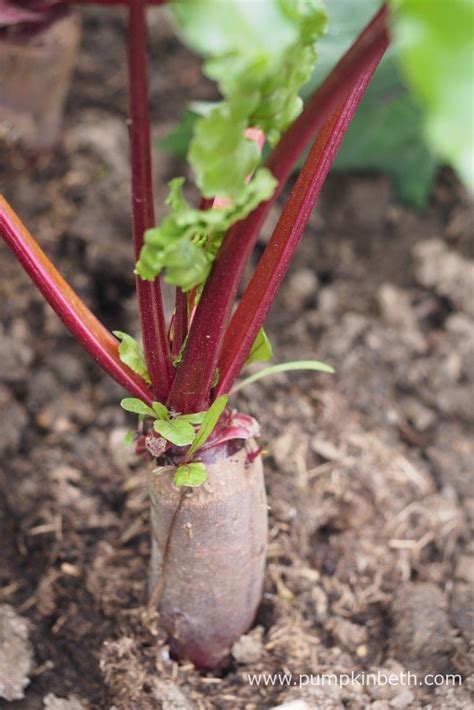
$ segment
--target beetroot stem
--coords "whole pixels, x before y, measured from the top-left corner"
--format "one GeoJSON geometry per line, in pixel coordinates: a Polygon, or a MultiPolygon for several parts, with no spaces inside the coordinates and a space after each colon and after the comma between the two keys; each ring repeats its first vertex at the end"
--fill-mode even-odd
{"type": "Polygon", "coordinates": [[[178,287],[176,290],[175,310],[173,322],[173,331],[172,354],[174,358],[178,356],[187,334],[188,328],[188,296],[178,287]]]}
{"type": "Polygon", "coordinates": [[[268,160],[267,166],[278,180],[278,187],[270,200],[262,203],[245,219],[233,226],[228,232],[206,284],[194,317],[183,362],[180,366],[170,396],[170,402],[179,411],[197,411],[206,405],[232,308],[243,273],[255,245],[259,231],[271,207],[281,192],[295,164],[309,142],[314,138],[326,119],[348,93],[363,70],[375,61],[379,61],[389,43],[386,26],[387,10],[385,5],[374,17],[310,99],[301,115],[286,132],[268,160]]]}
{"type": "Polygon", "coordinates": [[[0,195],[0,231],[7,244],[32,281],[33,281],[47,301],[73,335],[89,354],[96,360],[103,370],[133,395],[150,404],[153,399],[150,391],[141,378],[136,375],[121,361],[118,354],[118,342],[93,314],[62,277],[3,197],[0,195]]]}
{"type": "MultiPolygon", "coordinates": [[[[151,151],[151,127],[148,102],[147,32],[146,23],[146,12],[144,0],[134,0],[129,7],[128,56],[130,131],[130,142],[132,185],[132,214],[135,258],[138,260],[143,243],[144,232],[155,225],[153,197],[151,151]]],[[[172,376],[172,368],[159,279],[149,283],[137,276],[136,285],[145,358],[155,396],[161,401],[165,401],[171,384],[172,376]]]]}
{"type": "Polygon", "coordinates": [[[216,394],[229,392],[242,368],[260,328],[263,324],[277,292],[290,264],[295,251],[340,145],[360,101],[384,51],[363,73],[348,96],[327,120],[320,131],[286,203],[278,222],[236,311],[231,320],[225,336],[221,359],[219,363],[220,378],[216,394]]]}

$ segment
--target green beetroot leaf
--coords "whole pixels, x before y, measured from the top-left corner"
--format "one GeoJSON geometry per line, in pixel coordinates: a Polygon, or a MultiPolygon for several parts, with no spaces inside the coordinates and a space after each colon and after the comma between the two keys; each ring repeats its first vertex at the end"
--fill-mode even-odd
{"type": "Polygon", "coordinates": [[[174,480],[174,484],[179,487],[185,486],[192,487],[197,487],[201,485],[206,481],[207,475],[206,469],[204,464],[200,462],[193,462],[195,463],[183,464],[177,468],[174,480]]]}
{"type": "Polygon", "coordinates": [[[209,210],[191,208],[182,195],[183,178],[176,178],[170,182],[170,193],[167,200],[171,212],[158,227],[145,231],[145,244],[141,251],[140,258],[136,266],[136,271],[142,279],[152,280],[165,269],[165,280],[169,283],[180,286],[185,292],[204,282],[208,274],[213,260],[222,242],[225,232],[233,223],[246,217],[261,201],[269,198],[273,193],[276,183],[268,170],[261,168],[247,186],[242,200],[238,200],[226,207],[220,207],[209,210]]]}
{"type": "Polygon", "coordinates": [[[237,199],[243,195],[247,176],[255,170],[259,161],[258,149],[244,135],[245,127],[260,127],[272,143],[277,141],[281,131],[293,121],[302,109],[302,102],[298,95],[299,88],[309,79],[317,54],[315,43],[325,29],[326,17],[320,0],[307,0],[296,4],[287,0],[261,0],[257,3],[250,3],[245,0],[230,0],[224,4],[219,0],[190,0],[186,3],[171,3],[170,8],[182,37],[189,46],[206,58],[203,72],[216,81],[224,99],[222,103],[196,122],[189,158],[197,179],[198,186],[205,197],[226,197],[237,199]],[[262,32],[262,27],[271,27],[271,32],[262,32]]]}
{"type": "Polygon", "coordinates": [[[275,190],[276,182],[267,170],[259,167],[260,152],[255,142],[246,137],[245,129],[260,128],[271,142],[276,142],[280,134],[302,110],[302,102],[298,95],[301,85],[309,79],[317,54],[315,43],[324,30],[327,17],[319,0],[261,0],[254,2],[237,0],[188,0],[168,3],[168,10],[183,41],[205,59],[204,72],[218,84],[223,100],[192,124],[194,133],[188,156],[200,191],[204,198],[219,198],[230,201],[228,206],[210,210],[194,210],[186,204],[181,193],[183,179],[172,181],[168,201],[170,213],[158,227],[147,231],[136,270],[141,278],[151,281],[164,270],[167,281],[187,291],[204,283],[226,232],[230,226],[246,217],[261,202],[269,199],[275,190]],[[262,32],[262,27],[271,27],[271,32],[262,32]]]}
{"type": "Polygon", "coordinates": [[[227,404],[229,398],[228,395],[220,395],[213,403],[203,418],[202,424],[190,448],[186,454],[186,459],[189,460],[207,441],[214,430],[227,404]]]}
{"type": "Polygon", "coordinates": [[[271,344],[263,328],[261,328],[255,340],[248,357],[245,362],[245,366],[255,362],[267,361],[272,359],[273,353],[271,344]]]}
{"type": "Polygon", "coordinates": [[[155,413],[152,408],[148,406],[143,402],[136,398],[126,398],[121,400],[121,407],[125,410],[129,412],[134,413],[140,416],[147,416],[156,417],[155,413]]]}
{"type": "Polygon", "coordinates": [[[335,371],[333,367],[325,363],[318,361],[310,360],[308,361],[294,361],[282,363],[267,367],[247,377],[234,386],[232,392],[234,393],[255,382],[272,375],[286,372],[308,370],[322,372],[333,375],[335,371]]]}
{"type": "Polygon", "coordinates": [[[154,430],[161,436],[168,441],[177,446],[185,446],[192,443],[196,436],[192,424],[179,418],[169,421],[161,420],[156,420],[154,423],[154,430]]]}
{"type": "Polygon", "coordinates": [[[151,379],[148,372],[142,347],[140,343],[131,336],[121,331],[116,330],[112,332],[121,342],[118,350],[121,361],[137,374],[143,378],[147,384],[151,384],[151,379]]]}
{"type": "Polygon", "coordinates": [[[474,72],[473,49],[474,5],[473,0],[450,0],[446,2],[438,0],[428,3],[424,0],[392,0],[393,16],[392,28],[405,74],[414,91],[420,99],[426,111],[425,129],[427,138],[439,155],[456,169],[469,187],[474,191],[474,72]]]}

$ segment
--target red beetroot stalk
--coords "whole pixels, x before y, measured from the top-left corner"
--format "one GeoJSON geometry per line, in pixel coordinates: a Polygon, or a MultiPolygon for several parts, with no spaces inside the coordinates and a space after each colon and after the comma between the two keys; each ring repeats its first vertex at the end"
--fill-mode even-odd
{"type": "MultiPolygon", "coordinates": [[[[177,411],[184,412],[199,411],[206,407],[209,393],[214,375],[220,348],[228,318],[225,318],[225,302],[220,302],[213,303],[213,288],[210,293],[205,290],[206,302],[213,304],[212,313],[198,305],[192,317],[191,328],[182,361],[178,366],[168,402],[169,406],[177,411]],[[209,314],[211,316],[214,339],[209,336],[209,314]],[[202,367],[202,359],[206,360],[206,367],[202,367]],[[199,352],[200,360],[195,359],[195,354],[199,352]],[[219,325],[216,330],[215,324],[219,325]]],[[[265,141],[265,134],[258,128],[248,128],[245,132],[246,137],[255,142],[261,151],[265,141]]],[[[209,209],[213,206],[220,207],[226,206],[231,203],[227,197],[210,200],[201,200],[200,209],[209,209]]],[[[215,284],[217,290],[222,289],[222,284],[215,284]]]]}
{"type": "Polygon", "coordinates": [[[292,190],[269,242],[260,260],[226,333],[219,367],[220,378],[216,394],[229,392],[245,361],[260,328],[263,324],[277,292],[286,273],[315,203],[320,193],[339,147],[379,60],[377,60],[365,71],[349,95],[323,126],[305,162],[299,177],[292,190]]]}
{"type": "Polygon", "coordinates": [[[187,334],[188,330],[188,299],[186,294],[178,287],[176,290],[175,311],[173,319],[173,331],[172,352],[173,358],[178,356],[187,334]]]}
{"type": "Polygon", "coordinates": [[[228,232],[204,289],[193,323],[182,367],[183,376],[175,379],[170,397],[178,411],[198,410],[204,406],[215,371],[224,334],[243,273],[254,247],[260,229],[272,205],[280,193],[296,162],[308,143],[317,134],[324,122],[352,87],[362,71],[374,61],[379,61],[389,43],[386,26],[387,10],[385,5],[377,14],[338,63],[307,104],[302,114],[286,132],[267,162],[267,166],[279,181],[278,187],[270,200],[259,205],[250,216],[233,226],[228,232]]]}
{"type": "Polygon", "coordinates": [[[133,395],[150,404],[153,397],[143,381],[121,362],[118,353],[118,342],[98,320],[67,283],[52,264],[3,197],[0,196],[0,231],[7,244],[28,275],[72,334],[107,373],[133,395]]]}
{"type": "Polygon", "coordinates": [[[390,42],[387,28],[388,14],[388,7],[384,4],[312,96],[306,104],[302,113],[288,129],[268,159],[267,166],[280,183],[270,202],[259,206],[250,217],[254,216],[260,209],[263,215],[257,230],[258,231],[271,205],[275,201],[299,158],[307,146],[316,136],[328,117],[352,89],[362,71],[374,61],[379,62],[390,42]]]}
{"type": "Polygon", "coordinates": [[[301,115],[287,130],[267,161],[267,166],[278,181],[278,185],[270,200],[262,203],[245,219],[233,226],[227,235],[223,246],[214,266],[211,276],[217,283],[225,284],[225,293],[214,294],[214,298],[227,298],[227,310],[229,314],[247,262],[255,245],[258,235],[271,207],[279,196],[296,163],[308,144],[317,134],[326,119],[348,92],[362,68],[383,54],[389,42],[386,26],[387,9],[384,5],[310,99],[301,115]]]}
{"type": "MultiPolygon", "coordinates": [[[[143,243],[144,231],[155,225],[153,198],[151,156],[151,129],[148,103],[147,36],[144,0],[135,0],[129,7],[128,61],[129,87],[130,137],[132,181],[132,210],[135,258],[138,260],[143,243]]],[[[172,377],[172,369],[159,280],[148,282],[137,277],[136,284],[145,358],[155,396],[161,401],[166,401],[172,377]]]]}

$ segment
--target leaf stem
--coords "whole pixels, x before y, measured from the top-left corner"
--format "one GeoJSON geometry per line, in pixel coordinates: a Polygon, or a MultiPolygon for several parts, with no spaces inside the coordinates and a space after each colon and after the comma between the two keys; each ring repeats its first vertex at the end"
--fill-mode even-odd
{"type": "MultiPolygon", "coordinates": [[[[201,300],[188,319],[189,336],[182,361],[179,365],[171,390],[168,405],[177,411],[192,412],[207,408],[209,395],[217,364],[220,348],[235,294],[232,290],[232,282],[225,273],[223,281],[216,279],[212,274],[206,284],[201,300]],[[222,298],[215,298],[216,294],[220,294],[222,298]]],[[[259,129],[248,128],[245,132],[248,138],[254,141],[261,150],[265,141],[265,134],[259,129]]],[[[213,200],[201,198],[200,209],[205,210],[221,205],[226,198],[213,200]]],[[[195,301],[195,294],[190,294],[191,308],[195,301]]]]}
{"type": "Polygon", "coordinates": [[[188,299],[186,294],[178,287],[176,288],[175,307],[175,311],[173,321],[173,330],[172,353],[172,357],[177,357],[180,351],[188,332],[188,299]]]}
{"type": "MultiPolygon", "coordinates": [[[[261,227],[271,207],[283,188],[295,164],[307,145],[315,136],[327,118],[349,91],[361,73],[374,61],[379,61],[389,43],[386,26],[387,9],[384,5],[366,27],[319,88],[315,92],[298,119],[285,133],[267,162],[267,166],[279,181],[278,187],[270,200],[262,203],[245,219],[233,225],[227,234],[207,281],[195,314],[183,362],[178,370],[169,399],[179,411],[198,411],[207,405],[210,385],[214,376],[233,304],[247,263],[252,253],[261,227]]],[[[225,391],[219,385],[219,392],[225,391]]]]}
{"type": "MultiPolygon", "coordinates": [[[[130,142],[132,185],[132,212],[135,259],[139,258],[145,230],[152,227],[155,223],[153,197],[151,154],[151,127],[148,102],[147,36],[145,0],[135,0],[129,6],[128,41],[129,108],[130,118],[130,142]]],[[[153,392],[160,401],[165,401],[171,384],[172,376],[172,369],[159,280],[151,282],[145,281],[137,276],[136,284],[145,359],[152,383],[153,392]]]]}
{"type": "Polygon", "coordinates": [[[231,320],[225,336],[219,365],[220,377],[216,394],[229,392],[245,361],[260,328],[263,324],[280,285],[286,273],[315,203],[320,193],[335,156],[360,101],[382,55],[383,49],[377,58],[365,69],[349,94],[323,125],[287,201],[271,238],[244,293],[241,301],[231,320]]]}
{"type": "Polygon", "coordinates": [[[150,404],[154,398],[143,380],[122,363],[118,354],[118,342],[93,314],[59,273],[4,198],[0,195],[0,231],[6,243],[30,278],[38,288],[46,300],[85,350],[96,360],[103,370],[133,395],[150,404]]]}

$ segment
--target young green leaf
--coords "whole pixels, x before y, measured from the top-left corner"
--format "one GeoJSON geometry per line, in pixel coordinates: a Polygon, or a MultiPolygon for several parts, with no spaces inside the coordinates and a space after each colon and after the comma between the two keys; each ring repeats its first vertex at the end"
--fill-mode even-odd
{"type": "Polygon", "coordinates": [[[153,403],[152,401],[152,408],[154,412],[156,417],[160,419],[167,420],[169,419],[169,413],[167,407],[163,404],[159,402],[154,401],[153,403]]]}
{"type": "Polygon", "coordinates": [[[190,448],[185,455],[187,459],[191,458],[194,453],[204,445],[214,430],[222,413],[226,406],[229,398],[228,395],[222,395],[216,399],[206,413],[201,426],[190,448]]]}
{"type": "Polygon", "coordinates": [[[296,361],[279,364],[265,368],[239,382],[232,390],[234,393],[251,384],[265,377],[284,372],[298,370],[313,370],[332,374],[336,371],[331,366],[319,361],[310,361],[296,361]]]}
{"type": "Polygon", "coordinates": [[[147,416],[151,416],[155,419],[155,412],[150,407],[140,400],[136,398],[126,398],[121,400],[120,406],[127,411],[140,415],[147,416]]]}
{"type": "Polygon", "coordinates": [[[125,364],[134,372],[143,378],[147,384],[152,383],[147,369],[142,347],[139,342],[129,335],[121,331],[116,330],[112,333],[121,341],[118,350],[121,361],[125,364]]]}
{"type": "Polygon", "coordinates": [[[258,361],[267,361],[272,359],[273,353],[271,344],[263,328],[261,328],[257,336],[247,359],[244,364],[245,366],[258,361]]]}
{"type": "Polygon", "coordinates": [[[160,420],[156,420],[154,423],[154,430],[161,436],[168,441],[177,446],[185,446],[192,443],[194,440],[196,435],[193,426],[189,422],[183,421],[178,418],[178,419],[168,421],[160,420]]]}
{"type": "Polygon", "coordinates": [[[184,464],[178,467],[175,475],[174,482],[175,486],[181,486],[196,487],[202,485],[205,481],[207,477],[207,473],[204,464],[200,462],[192,462],[194,463],[184,464]]]}
{"type": "Polygon", "coordinates": [[[213,260],[220,246],[226,230],[234,223],[244,218],[263,200],[269,199],[275,189],[276,181],[268,170],[261,167],[250,182],[246,184],[243,197],[227,207],[223,207],[210,210],[201,210],[193,208],[187,203],[182,194],[183,178],[172,179],[169,184],[170,191],[167,202],[171,210],[158,227],[146,231],[144,238],[145,242],[136,265],[136,273],[144,279],[152,280],[165,269],[165,281],[180,286],[185,292],[204,282],[209,272],[213,260]]]}
{"type": "Polygon", "coordinates": [[[170,1],[167,7],[184,42],[205,58],[204,73],[217,82],[224,100],[208,109],[205,114],[195,121],[188,156],[201,194],[208,198],[226,198],[230,205],[209,210],[194,210],[187,205],[181,194],[182,180],[171,182],[169,200],[170,213],[157,228],[147,231],[135,272],[144,279],[152,280],[164,270],[166,280],[186,291],[205,283],[227,228],[247,216],[258,204],[270,198],[277,183],[267,170],[259,168],[260,152],[255,142],[244,134],[249,127],[261,129],[270,143],[275,143],[281,133],[301,111],[302,102],[298,95],[299,88],[309,79],[317,54],[315,43],[325,30],[326,16],[321,0],[260,0],[253,4],[245,0],[186,0],[186,2],[170,1]],[[271,32],[262,32],[262,27],[271,27],[271,32]]]}
{"type": "Polygon", "coordinates": [[[192,424],[202,424],[204,418],[206,414],[205,410],[204,412],[200,412],[184,415],[179,415],[178,420],[182,421],[186,421],[192,424]]]}

